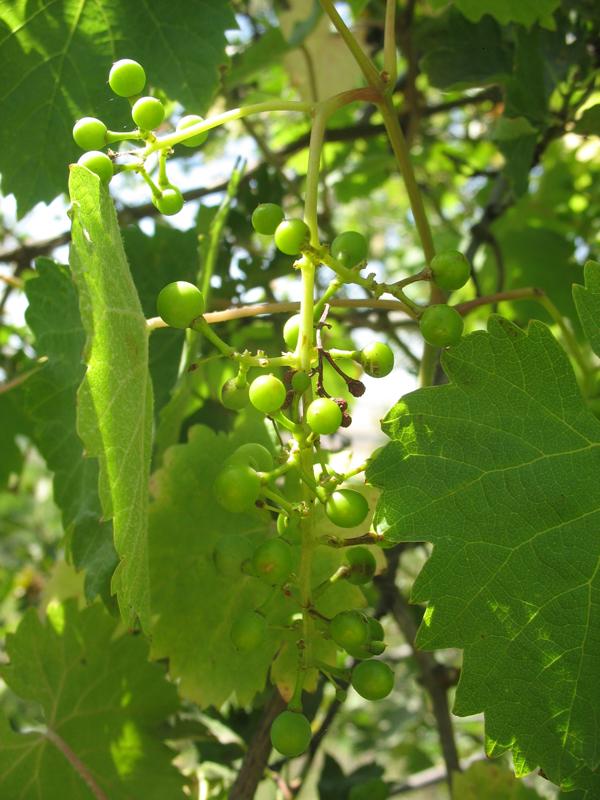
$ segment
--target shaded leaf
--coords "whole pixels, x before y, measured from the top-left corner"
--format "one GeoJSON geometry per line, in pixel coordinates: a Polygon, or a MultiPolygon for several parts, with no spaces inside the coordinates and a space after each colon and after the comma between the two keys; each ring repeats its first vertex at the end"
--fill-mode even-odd
{"type": "Polygon", "coordinates": [[[27,281],[26,290],[29,306],[25,317],[34,335],[37,352],[49,360],[25,385],[25,395],[28,412],[34,421],[36,444],[54,475],[54,500],[61,510],[63,524],[75,567],[86,571],[85,588],[88,600],[100,593],[107,602],[110,596],[110,579],[118,561],[112,539],[112,524],[103,520],[98,493],[98,460],[84,457],[83,445],[76,431],[76,395],[86,370],[82,360],[85,341],[85,334],[81,321],[76,290],[67,269],[48,259],[38,259],[36,265],[38,277],[27,281]]]}
{"type": "Polygon", "coordinates": [[[178,706],[175,688],[166,682],[162,668],[147,662],[147,643],[141,637],[117,631],[117,622],[98,604],[79,612],[74,601],[52,607],[46,620],[42,623],[34,609],[26,613],[16,633],[8,636],[6,649],[11,663],[0,670],[8,686],[23,699],[39,702],[44,714],[44,724],[30,727],[17,734],[0,717],[0,795],[8,800],[35,798],[42,800],[88,800],[99,795],[90,791],[82,776],[83,768],[109,800],[129,800],[133,797],[155,799],[183,797],[183,778],[170,764],[173,755],[164,744],[162,726],[167,716],[175,712],[178,706]],[[76,766],[73,759],[78,759],[84,766],[76,766]]]}

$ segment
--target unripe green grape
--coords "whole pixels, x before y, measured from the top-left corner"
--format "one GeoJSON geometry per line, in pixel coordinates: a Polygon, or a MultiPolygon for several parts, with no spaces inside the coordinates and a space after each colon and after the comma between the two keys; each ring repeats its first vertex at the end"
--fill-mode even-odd
{"type": "Polygon", "coordinates": [[[108,81],[111,88],[114,93],[123,97],[131,97],[141,93],[146,83],[146,75],[142,66],[136,61],[129,59],[121,59],[113,64],[110,71],[108,81]]]}
{"type": "Polygon", "coordinates": [[[294,373],[292,377],[291,382],[292,389],[296,392],[300,394],[307,390],[310,386],[311,382],[310,378],[306,372],[299,371],[294,373]]]}
{"type": "Polygon", "coordinates": [[[192,322],[202,314],[205,306],[202,292],[193,284],[183,281],[175,281],[163,287],[157,298],[157,310],[159,315],[170,327],[184,329],[190,326],[192,322]]]}
{"type": "Polygon", "coordinates": [[[161,197],[152,196],[152,202],[162,215],[169,216],[179,213],[183,207],[184,203],[184,199],[180,191],[174,187],[168,187],[161,190],[161,197]]]}
{"type": "Polygon", "coordinates": [[[365,547],[358,546],[350,549],[346,554],[347,561],[350,568],[350,572],[347,577],[347,580],[356,585],[360,585],[366,583],[372,579],[376,570],[376,561],[372,553],[365,547]]]}
{"type": "Polygon", "coordinates": [[[342,412],[338,404],[333,400],[329,398],[316,398],[308,407],[306,413],[306,421],[313,432],[320,435],[327,435],[335,433],[342,423],[342,412]]]}
{"type": "Polygon", "coordinates": [[[291,350],[295,349],[297,344],[300,330],[301,320],[301,314],[295,314],[289,318],[284,325],[283,332],[283,337],[287,347],[291,350]]]}
{"type": "Polygon", "coordinates": [[[232,378],[225,381],[220,390],[220,399],[223,406],[228,409],[238,411],[247,406],[249,402],[249,388],[247,384],[243,386],[239,386],[235,378],[232,378]]]}
{"type": "Polygon", "coordinates": [[[162,103],[159,99],[150,96],[146,96],[138,99],[132,107],[132,119],[139,128],[144,130],[151,131],[160,125],[164,119],[165,115],[165,109],[162,103]]]}
{"type": "Polygon", "coordinates": [[[290,516],[284,513],[280,513],[278,516],[276,525],[278,534],[289,539],[297,539],[300,534],[300,520],[298,516],[290,516]]]}
{"type": "Polygon", "coordinates": [[[379,778],[373,778],[359,784],[354,784],[350,789],[348,796],[348,800],[388,800],[389,796],[389,789],[386,783],[379,778]]]}
{"type": "Polygon", "coordinates": [[[262,644],[266,634],[266,621],[264,617],[253,611],[242,612],[239,617],[233,623],[230,634],[234,646],[241,652],[249,652],[254,650],[262,644]]]}
{"type": "Polygon", "coordinates": [[[248,466],[244,465],[227,465],[217,476],[213,489],[218,503],[226,510],[235,513],[239,513],[253,509],[260,494],[261,483],[257,472],[248,466]]]}
{"type": "Polygon", "coordinates": [[[392,370],[394,366],[394,355],[392,350],[387,344],[380,342],[375,342],[363,348],[360,354],[361,363],[366,373],[373,377],[378,378],[387,376],[392,370]]]}
{"type": "Polygon", "coordinates": [[[91,117],[85,117],[78,120],[73,127],[73,139],[80,148],[87,151],[94,150],[99,151],[106,143],[106,136],[107,130],[106,126],[101,120],[91,117]]]}
{"type": "Polygon", "coordinates": [[[364,698],[368,700],[374,701],[382,699],[389,695],[393,688],[394,682],[394,673],[388,665],[380,661],[374,660],[368,660],[356,665],[353,669],[351,681],[353,688],[364,698]]]}
{"type": "Polygon", "coordinates": [[[347,231],[338,235],[333,241],[331,245],[331,254],[335,259],[339,261],[347,268],[351,268],[355,266],[366,258],[368,251],[368,243],[364,236],[358,232],[352,231],[347,231]]]}
{"type": "Polygon", "coordinates": [[[355,610],[341,611],[331,620],[329,627],[329,633],[334,642],[344,649],[353,648],[360,648],[366,646],[369,642],[369,627],[367,619],[361,612],[355,610]]]}
{"type": "Polygon", "coordinates": [[[385,641],[377,640],[373,640],[368,644],[368,649],[371,654],[375,656],[380,655],[385,651],[386,647],[385,641]]]}
{"type": "Polygon", "coordinates": [[[278,249],[285,254],[290,255],[299,255],[304,245],[307,244],[310,238],[310,230],[304,221],[299,219],[283,220],[277,227],[274,234],[275,243],[278,249]]]}
{"type": "Polygon", "coordinates": [[[286,581],[293,569],[293,558],[290,546],[281,539],[270,539],[257,547],[253,554],[252,561],[253,570],[257,577],[270,585],[280,585],[286,581]]]}
{"type": "Polygon", "coordinates": [[[227,463],[236,464],[245,464],[258,471],[263,472],[267,472],[273,469],[273,459],[272,455],[267,448],[258,443],[248,442],[237,448],[231,456],[227,459],[227,463]]]}
{"type": "Polygon", "coordinates": [[[327,516],[334,524],[344,528],[351,528],[360,525],[368,515],[369,509],[368,503],[365,497],[357,491],[349,489],[341,489],[332,493],[325,503],[325,511],[327,516]]]}
{"type": "Polygon", "coordinates": [[[463,333],[464,323],[460,314],[452,307],[442,304],[427,307],[420,318],[419,325],[422,335],[426,342],[433,346],[444,347],[458,344],[463,333]]]}
{"type": "Polygon", "coordinates": [[[222,575],[228,577],[234,577],[239,576],[242,572],[243,565],[251,560],[252,556],[253,548],[251,544],[244,536],[235,535],[225,535],[220,538],[214,550],[213,557],[217,571],[222,575]]]}
{"type": "Polygon", "coordinates": [[[307,750],[312,737],[311,727],[309,721],[303,714],[286,710],[277,716],[272,725],[270,734],[273,747],[282,755],[291,758],[299,756],[307,750]]]}
{"type": "Polygon", "coordinates": [[[255,408],[265,414],[271,414],[276,412],[282,407],[287,395],[286,389],[282,381],[272,374],[259,376],[250,384],[249,395],[250,401],[255,408]]]}
{"type": "Polygon", "coordinates": [[[97,175],[104,184],[108,184],[112,178],[114,170],[112,161],[106,154],[100,151],[93,150],[85,153],[78,159],[78,164],[85,167],[97,175]]]}
{"type": "Polygon", "coordinates": [[[372,617],[368,617],[369,633],[372,641],[380,641],[384,640],[385,636],[383,627],[380,622],[376,619],[372,617]]]}
{"type": "Polygon", "coordinates": [[[279,205],[272,203],[264,203],[259,205],[254,209],[251,219],[252,225],[255,231],[262,235],[273,235],[277,227],[284,220],[284,213],[282,209],[279,205]]]}
{"type": "Polygon", "coordinates": [[[449,250],[436,254],[431,261],[430,266],[434,282],[441,288],[450,291],[459,289],[466,284],[470,277],[470,267],[469,263],[463,254],[455,250],[449,250]]]}
{"type": "MultiPolygon", "coordinates": [[[[176,126],[176,131],[180,132],[200,123],[204,121],[203,117],[191,114],[193,115],[186,115],[179,120],[176,126]]],[[[204,131],[181,142],[185,147],[197,147],[203,144],[206,140],[208,136],[208,131],[204,131]]]]}

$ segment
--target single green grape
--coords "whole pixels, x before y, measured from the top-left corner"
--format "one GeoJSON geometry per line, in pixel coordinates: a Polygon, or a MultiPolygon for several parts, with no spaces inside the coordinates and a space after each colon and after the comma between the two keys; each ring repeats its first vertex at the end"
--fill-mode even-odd
{"type": "Polygon", "coordinates": [[[131,97],[141,93],[146,83],[146,75],[142,66],[136,61],[129,59],[121,59],[114,63],[111,68],[108,81],[113,92],[118,95],[124,97],[131,97]]]}
{"type": "Polygon", "coordinates": [[[237,448],[231,456],[227,459],[227,463],[236,464],[246,464],[256,470],[262,472],[267,472],[273,469],[273,459],[272,455],[268,449],[259,443],[248,442],[237,448]]]}
{"type": "Polygon", "coordinates": [[[348,800],[388,800],[389,796],[389,789],[387,784],[380,778],[372,778],[358,784],[354,784],[350,789],[348,796],[348,800]]]}
{"type": "Polygon", "coordinates": [[[220,392],[220,399],[223,406],[228,409],[238,411],[247,406],[249,402],[249,385],[239,386],[235,378],[230,378],[223,383],[220,392]]]}
{"type": "Polygon", "coordinates": [[[281,539],[270,539],[257,547],[253,554],[252,565],[256,576],[270,585],[280,585],[286,581],[293,569],[293,558],[290,546],[281,539]]]}
{"type": "Polygon", "coordinates": [[[222,575],[228,577],[235,577],[241,575],[244,564],[251,561],[253,550],[251,543],[243,536],[234,534],[221,536],[214,550],[213,557],[217,571],[222,575]]]}
{"type": "Polygon", "coordinates": [[[97,175],[104,184],[108,184],[113,176],[113,162],[104,152],[92,150],[85,153],[78,159],[78,164],[85,167],[97,175]]]}
{"type": "Polygon", "coordinates": [[[284,325],[283,332],[283,337],[286,344],[290,350],[294,350],[297,344],[300,330],[301,320],[301,314],[295,314],[289,318],[284,325]]]}
{"type": "Polygon", "coordinates": [[[464,323],[460,314],[453,308],[444,304],[427,306],[420,319],[419,325],[422,335],[426,342],[433,346],[444,347],[458,344],[463,333],[464,323]]]}
{"type": "Polygon", "coordinates": [[[355,266],[366,258],[368,251],[368,243],[364,236],[358,232],[352,231],[347,231],[338,235],[333,241],[330,248],[331,254],[335,259],[339,261],[347,268],[351,268],[355,266]]]}
{"type": "Polygon", "coordinates": [[[459,289],[466,284],[470,277],[470,267],[469,263],[463,254],[455,250],[449,250],[437,254],[433,258],[430,263],[433,279],[437,286],[448,291],[451,291],[459,289]]]}
{"type": "Polygon", "coordinates": [[[135,123],[140,129],[150,131],[158,127],[163,122],[165,115],[165,107],[159,99],[150,96],[146,96],[138,99],[132,107],[132,118],[135,123]]]}
{"type": "Polygon", "coordinates": [[[351,648],[355,649],[366,646],[369,642],[370,635],[368,621],[365,615],[355,610],[341,611],[332,619],[329,625],[329,632],[331,637],[338,645],[344,649],[351,648]]]}
{"type": "Polygon", "coordinates": [[[235,513],[245,512],[253,509],[260,494],[261,482],[257,472],[247,465],[228,465],[218,474],[214,486],[214,493],[218,503],[226,510],[235,513]]]}
{"type": "Polygon", "coordinates": [[[170,216],[179,213],[183,207],[184,203],[184,199],[180,191],[175,187],[169,187],[162,189],[160,197],[152,197],[152,202],[159,211],[159,212],[165,216],[170,216]]]}
{"type": "Polygon", "coordinates": [[[336,433],[342,422],[342,412],[338,404],[333,400],[329,398],[318,398],[311,402],[306,411],[306,421],[313,432],[320,435],[326,435],[336,433]]]}
{"type": "Polygon", "coordinates": [[[107,126],[100,120],[92,117],[84,117],[75,122],[73,129],[73,139],[80,148],[87,151],[94,150],[99,151],[106,143],[107,126]]]}
{"type": "Polygon", "coordinates": [[[299,371],[293,374],[291,380],[291,385],[293,390],[298,393],[301,394],[309,388],[311,384],[310,376],[305,372],[299,371]]]}
{"type": "Polygon", "coordinates": [[[280,222],[274,233],[275,244],[280,251],[288,255],[299,255],[303,246],[310,240],[310,230],[304,221],[299,219],[293,219],[280,222]]]}
{"type": "Polygon", "coordinates": [[[368,644],[368,649],[370,654],[375,656],[380,655],[385,651],[386,647],[385,641],[377,640],[373,640],[368,644]]]}
{"type": "Polygon", "coordinates": [[[327,500],[325,504],[325,511],[327,516],[335,525],[345,528],[351,528],[360,525],[368,515],[369,509],[368,503],[365,497],[360,493],[354,490],[348,489],[340,489],[333,492],[327,500]]]}
{"type": "Polygon", "coordinates": [[[393,688],[394,684],[394,674],[389,666],[381,661],[373,660],[368,660],[362,662],[354,667],[352,674],[351,682],[354,689],[364,698],[368,700],[374,701],[382,699],[389,695],[393,688]]]}
{"type": "Polygon", "coordinates": [[[157,298],[157,310],[159,315],[170,327],[184,329],[190,326],[192,322],[202,314],[205,306],[202,292],[193,284],[183,281],[175,281],[163,287],[157,298]]]}
{"type": "Polygon", "coordinates": [[[370,637],[372,641],[382,641],[385,637],[385,633],[383,627],[379,621],[372,617],[368,618],[369,631],[370,637]]]}
{"type": "Polygon", "coordinates": [[[255,649],[261,645],[265,637],[267,627],[265,618],[254,611],[241,612],[239,617],[233,623],[230,634],[234,646],[241,652],[249,652],[255,649]]]}
{"type": "MultiPolygon", "coordinates": [[[[200,123],[204,121],[203,117],[193,114],[191,115],[186,115],[179,120],[176,126],[176,131],[180,132],[200,123]]],[[[203,144],[208,137],[208,131],[204,131],[181,142],[185,147],[197,147],[203,144]]]]}
{"type": "Polygon", "coordinates": [[[298,540],[300,536],[300,520],[298,516],[290,516],[284,513],[280,513],[278,516],[276,525],[278,534],[286,538],[294,540],[298,540]]]}
{"type": "Polygon", "coordinates": [[[264,235],[273,235],[277,227],[284,220],[284,213],[282,209],[279,205],[272,203],[264,203],[257,206],[252,213],[251,221],[254,229],[257,233],[264,235]]]}
{"type": "Polygon", "coordinates": [[[309,721],[303,714],[286,710],[277,716],[272,725],[270,734],[273,747],[282,755],[290,758],[297,757],[307,750],[312,737],[311,727],[309,721]]]}
{"type": "Polygon", "coordinates": [[[348,550],[346,554],[346,559],[350,568],[350,572],[347,577],[347,580],[356,585],[360,585],[366,583],[372,579],[376,570],[376,560],[372,553],[366,547],[358,546],[348,550]]]}
{"type": "Polygon", "coordinates": [[[394,366],[394,355],[392,350],[387,344],[380,342],[375,342],[363,348],[360,354],[361,363],[366,373],[371,376],[377,378],[384,377],[390,374],[394,366]]]}
{"type": "Polygon", "coordinates": [[[271,374],[258,376],[251,384],[249,391],[249,398],[252,405],[258,410],[265,414],[272,414],[279,410],[282,406],[286,398],[287,392],[283,382],[275,376],[271,374]]]}

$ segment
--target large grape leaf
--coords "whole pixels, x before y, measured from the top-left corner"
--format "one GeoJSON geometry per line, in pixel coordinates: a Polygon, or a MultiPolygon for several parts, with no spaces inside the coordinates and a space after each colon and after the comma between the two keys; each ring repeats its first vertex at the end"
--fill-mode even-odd
{"type": "Polygon", "coordinates": [[[527,26],[539,21],[543,22],[547,20],[560,4],[560,0],[453,0],[456,7],[469,19],[477,21],[487,14],[493,16],[500,24],[505,25],[514,22],[527,26]]]}
{"type": "Polygon", "coordinates": [[[113,204],[106,189],[95,175],[83,167],[74,166],[69,181],[72,203],[72,229],[71,266],[78,290],[82,323],[87,335],[86,352],[87,372],[79,392],[78,428],[89,455],[98,457],[100,465],[100,497],[105,518],[113,520],[115,547],[120,559],[112,584],[123,616],[131,624],[138,615],[143,626],[147,627],[149,607],[147,532],[148,480],[150,467],[152,427],[152,387],[148,369],[148,335],[145,320],[126,260],[113,204]]]}
{"type": "MultiPolygon", "coordinates": [[[[152,657],[170,659],[170,674],[176,679],[181,693],[202,706],[221,704],[233,694],[241,704],[247,703],[265,687],[271,663],[279,647],[291,652],[298,633],[284,631],[281,627],[298,608],[282,591],[273,591],[255,577],[241,574],[228,577],[218,574],[213,559],[214,548],[221,537],[244,536],[254,547],[274,531],[269,514],[257,510],[246,514],[230,514],[216,503],[213,493],[213,483],[226,458],[242,443],[253,440],[269,445],[263,424],[253,416],[238,425],[232,435],[218,434],[206,426],[191,427],[188,443],[167,449],[162,468],[153,476],[152,489],[154,500],[150,508],[149,541],[153,625],[152,634],[152,657]],[[266,601],[263,610],[270,622],[280,627],[270,630],[263,646],[249,653],[237,652],[230,639],[231,625],[240,613],[266,601]]],[[[357,587],[342,585],[333,592],[327,592],[320,610],[332,615],[344,607],[364,604],[364,599],[357,587]]],[[[313,580],[317,584],[334,572],[340,562],[341,554],[328,548],[332,555],[317,565],[313,580]]],[[[289,672],[287,660],[278,659],[273,679],[284,692],[288,684],[289,672]]],[[[320,658],[327,660],[326,652],[320,658]]]]}
{"type": "Polygon", "coordinates": [[[598,676],[600,613],[600,482],[600,423],[585,406],[567,357],[543,323],[533,322],[525,332],[500,317],[491,317],[487,332],[475,332],[444,354],[443,363],[450,385],[420,390],[405,396],[388,414],[382,425],[392,440],[368,470],[368,479],[383,489],[375,523],[388,542],[424,540],[434,543],[432,555],[413,586],[414,601],[430,601],[417,641],[424,648],[463,647],[464,665],[454,708],[460,716],[485,711],[488,753],[497,754],[511,747],[518,775],[540,766],[554,783],[600,788],[593,773],[600,756],[600,687],[598,676]]]}
{"type": "Polygon", "coordinates": [[[150,800],[183,797],[183,778],[170,764],[174,754],[165,747],[162,723],[179,707],[175,688],[166,681],[161,667],[148,662],[148,647],[143,638],[117,630],[118,623],[98,603],[79,612],[75,600],[52,608],[44,623],[33,608],[26,613],[16,633],[6,638],[10,664],[1,668],[0,673],[10,688],[24,700],[38,702],[43,711],[43,722],[26,726],[18,734],[0,717],[0,795],[7,800],[57,800],[100,800],[129,800],[142,797],[150,800]]]}
{"type": "Polygon", "coordinates": [[[84,457],[83,445],[76,431],[76,394],[85,372],[82,356],[85,343],[85,334],[81,321],[76,290],[67,269],[47,259],[39,259],[36,264],[38,278],[27,280],[26,289],[29,306],[26,313],[26,319],[35,337],[35,344],[38,355],[47,357],[45,365],[25,383],[26,407],[34,422],[36,444],[54,475],[54,500],[61,510],[64,527],[75,567],[86,570],[85,589],[89,600],[100,592],[106,600],[110,594],[110,582],[117,560],[112,539],[112,524],[103,520],[98,493],[98,461],[84,457]]]}
{"type": "Polygon", "coordinates": [[[200,114],[208,105],[218,85],[218,68],[225,60],[225,30],[236,25],[228,0],[198,0],[191,4],[182,0],[157,0],[143,4],[120,0],[96,0],[92,3],[83,3],[78,0],[18,0],[0,4],[0,62],[3,66],[2,89],[0,93],[0,117],[11,122],[0,127],[0,171],[3,176],[3,191],[15,193],[21,215],[41,200],[50,200],[66,189],[67,164],[75,159],[77,152],[71,133],[74,120],[83,115],[100,116],[112,130],[128,125],[129,105],[126,100],[115,100],[107,84],[108,71],[113,60],[125,57],[135,58],[145,66],[150,83],[165,89],[168,95],[200,114]]]}

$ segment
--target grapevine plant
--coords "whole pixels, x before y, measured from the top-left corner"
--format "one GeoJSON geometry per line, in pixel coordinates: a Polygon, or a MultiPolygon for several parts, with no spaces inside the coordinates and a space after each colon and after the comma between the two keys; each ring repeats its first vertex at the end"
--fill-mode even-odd
{"type": "MultiPolygon", "coordinates": [[[[460,715],[485,713],[487,754],[511,752],[517,777],[533,772],[576,798],[599,798],[597,642],[598,480],[598,471],[597,359],[600,355],[600,265],[590,259],[573,290],[571,319],[543,290],[523,284],[484,293],[471,250],[435,244],[423,179],[417,180],[410,144],[414,131],[402,124],[395,97],[399,85],[397,31],[414,70],[408,33],[414,2],[399,14],[395,0],[384,2],[378,57],[370,57],[333,0],[320,0],[319,10],[358,67],[362,82],[313,99],[262,99],[202,115],[184,110],[173,127],[172,87],[127,53],[105,67],[115,115],[127,108],[128,126],[84,114],[73,119],[72,137],[81,154],[69,169],[70,271],[42,258],[27,286],[29,323],[41,359],[25,376],[32,439],[55,474],[55,491],[75,566],[86,574],[83,592],[91,604],[81,610],[73,600],[49,604],[44,621],[29,613],[8,640],[2,676],[16,696],[41,706],[43,723],[0,731],[0,795],[9,799],[50,796],[75,776],[74,798],[181,797],[184,768],[173,770],[163,741],[191,737],[228,703],[247,708],[262,692],[268,700],[238,773],[216,797],[251,798],[266,769],[287,799],[302,787],[281,778],[281,767],[302,757],[309,768],[333,715],[352,691],[373,704],[391,698],[399,680],[383,617],[390,611],[398,622],[432,702],[445,763],[444,779],[455,800],[539,796],[507,771],[477,764],[462,776],[446,694],[458,681],[458,669],[434,658],[427,650],[461,647],[464,657],[454,710],[460,715]],[[279,171],[289,191],[256,203],[244,223],[262,253],[275,253],[287,281],[300,284],[300,302],[217,306],[212,283],[226,217],[234,206],[244,168],[237,162],[206,230],[194,238],[208,267],[196,277],[184,268],[166,280],[128,263],[110,190],[115,178],[147,197],[156,217],[174,217],[187,209],[175,158],[200,152],[211,162],[211,134],[241,122],[279,170],[276,158],[252,126],[267,116],[308,122],[306,179],[301,184],[279,171]],[[341,118],[357,110],[377,118],[406,195],[421,252],[402,276],[374,266],[370,238],[358,228],[334,229],[325,145],[341,118]],[[358,347],[336,315],[353,307],[398,315],[419,340],[418,390],[401,398],[382,421],[390,442],[359,463],[339,459],[340,443],[352,442],[354,402],[398,369],[396,352],[379,336],[358,347]],[[420,570],[411,599],[428,604],[422,616],[405,602],[392,573],[403,553],[415,553],[420,570]],[[258,317],[275,321],[282,345],[261,347],[258,321],[244,339],[228,322],[258,317]],[[527,303],[546,319],[521,326],[494,311],[527,303]],[[200,379],[216,368],[219,404],[207,402],[200,379]],[[156,374],[171,376],[155,418],[152,397],[162,390],[156,374]],[[326,720],[317,722],[315,697],[330,697],[326,720]],[[169,716],[172,734],[156,740],[156,728],[169,716]],[[140,286],[153,297],[151,314],[140,303],[140,286]],[[524,674],[535,675],[534,689],[523,691],[524,674]],[[51,776],[43,786],[38,761],[51,776]],[[77,728],[83,714],[95,724],[77,728]],[[46,393],[62,402],[39,403],[46,393]],[[67,672],[75,690],[64,689],[67,672]]],[[[386,798],[391,786],[367,767],[345,776],[327,755],[318,796],[352,800],[386,798]]],[[[503,137],[512,191],[519,194],[524,151],[535,161],[557,131],[536,143],[525,117],[506,117],[503,137]]],[[[449,14],[460,35],[508,12],[491,1],[484,12],[458,0],[449,14]]],[[[567,113],[592,97],[595,82],[574,69],[575,87],[561,108],[566,131],[576,130],[567,113]]],[[[507,210],[494,196],[478,225],[503,277],[504,265],[490,225],[507,210]]],[[[550,29],[554,2],[542,11],[523,10],[505,21],[550,29]]],[[[519,71],[531,52],[518,33],[519,71]]],[[[490,84],[506,55],[498,44],[498,66],[485,66],[490,84]]],[[[420,103],[416,74],[410,74],[411,102],[420,103]]],[[[510,82],[506,109],[523,100],[510,82]]],[[[460,57],[448,69],[464,69],[460,57]]]]}

